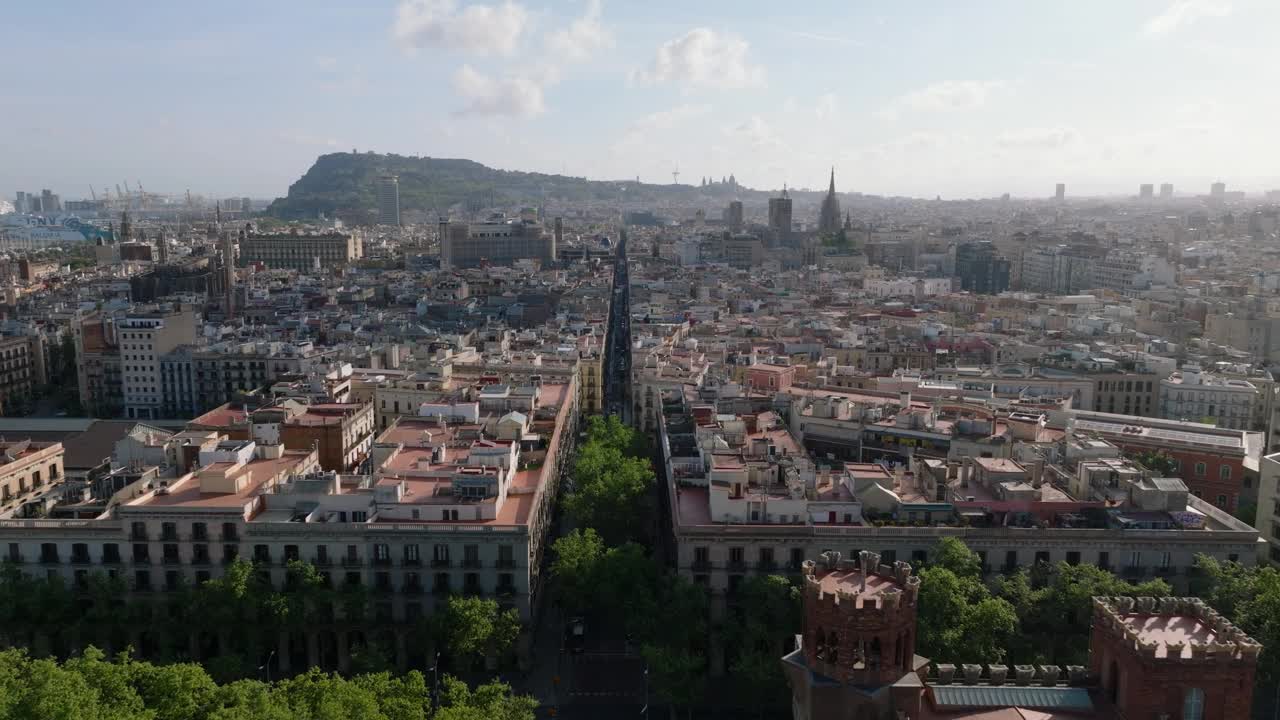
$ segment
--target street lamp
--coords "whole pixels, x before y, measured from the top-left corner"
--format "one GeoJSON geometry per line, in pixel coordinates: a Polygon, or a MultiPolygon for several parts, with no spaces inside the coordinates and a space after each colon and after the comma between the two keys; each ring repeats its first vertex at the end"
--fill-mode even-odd
{"type": "Polygon", "coordinates": [[[266,681],[269,685],[271,682],[270,669],[270,665],[275,656],[277,651],[273,649],[264,664],[257,669],[260,671],[265,671],[266,675],[266,681]]]}
{"type": "Polygon", "coordinates": [[[648,683],[649,669],[646,662],[643,673],[644,685],[644,705],[641,712],[645,719],[648,720],[649,701],[648,698],[648,683]]]}
{"type": "Polygon", "coordinates": [[[433,712],[437,709],[438,703],[438,671],[440,655],[438,650],[434,655],[434,659],[432,667],[430,669],[433,674],[432,705],[433,712]]]}

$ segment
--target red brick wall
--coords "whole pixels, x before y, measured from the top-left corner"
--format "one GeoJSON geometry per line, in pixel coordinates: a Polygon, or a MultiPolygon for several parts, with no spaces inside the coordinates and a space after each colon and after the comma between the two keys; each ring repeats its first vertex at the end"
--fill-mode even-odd
{"type": "MultiPolygon", "coordinates": [[[[1190,491],[1206,501],[1232,511],[1237,510],[1239,498],[1243,491],[1243,481],[1245,474],[1242,458],[1228,456],[1207,452],[1187,451],[1169,448],[1159,448],[1160,451],[1177,460],[1180,465],[1180,477],[1187,485],[1190,491]],[[1230,468],[1230,480],[1221,480],[1221,469],[1224,465],[1230,468]],[[1204,476],[1197,476],[1195,472],[1197,463],[1204,463],[1206,467],[1204,476]],[[1219,495],[1226,495],[1226,504],[1218,504],[1219,495]]],[[[1143,445],[1119,445],[1124,451],[1135,454],[1151,451],[1151,447],[1143,445]]]]}
{"type": "Polygon", "coordinates": [[[808,666],[842,682],[873,685],[892,684],[909,671],[914,654],[916,631],[916,607],[904,605],[894,609],[856,608],[851,597],[838,605],[830,595],[818,600],[816,590],[806,588],[803,646],[808,666]],[[875,640],[879,640],[880,660],[878,670],[855,669],[854,664],[860,645],[869,653],[875,640]],[[831,635],[836,635],[836,662],[818,659],[819,631],[826,637],[826,646],[831,647],[831,635]]]}
{"type": "Polygon", "coordinates": [[[1200,688],[1204,694],[1204,720],[1240,720],[1250,717],[1256,669],[1253,663],[1206,660],[1175,660],[1143,658],[1130,648],[1124,646],[1106,629],[1095,625],[1092,631],[1090,660],[1092,672],[1101,680],[1106,698],[1115,697],[1115,705],[1126,717],[1135,719],[1156,718],[1162,713],[1168,713],[1171,718],[1181,718],[1185,694],[1189,688],[1200,688]],[[1113,678],[1118,676],[1118,690],[1112,690],[1113,678]],[[1116,676],[1112,671],[1113,661],[1118,671],[1116,676]]]}

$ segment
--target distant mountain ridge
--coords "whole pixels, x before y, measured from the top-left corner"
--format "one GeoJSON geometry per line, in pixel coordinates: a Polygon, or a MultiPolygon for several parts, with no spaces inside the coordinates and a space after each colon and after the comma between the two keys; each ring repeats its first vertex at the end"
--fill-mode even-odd
{"type": "Polygon", "coordinates": [[[493,169],[471,160],[420,157],[370,153],[334,153],[321,155],[303,176],[290,186],[287,196],[273,201],[266,213],[283,220],[311,220],[322,214],[353,224],[371,224],[376,217],[376,188],[379,175],[390,174],[398,175],[401,211],[446,212],[456,205],[468,210],[510,205],[538,205],[550,199],[569,201],[625,201],[692,200],[697,197],[759,199],[767,193],[720,183],[707,186],[645,184],[632,181],[594,181],[576,177],[493,169]]]}

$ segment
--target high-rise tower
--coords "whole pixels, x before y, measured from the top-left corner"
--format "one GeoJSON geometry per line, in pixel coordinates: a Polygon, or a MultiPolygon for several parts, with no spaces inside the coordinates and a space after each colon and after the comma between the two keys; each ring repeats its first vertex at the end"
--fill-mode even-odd
{"type": "Polygon", "coordinates": [[[768,224],[774,244],[778,246],[784,246],[789,243],[792,226],[792,201],[784,187],[781,197],[768,199],[768,224]]]}
{"type": "Polygon", "coordinates": [[[400,214],[398,184],[398,177],[394,175],[384,175],[379,177],[377,190],[378,210],[378,224],[400,226],[400,214]]]}
{"type": "Polygon", "coordinates": [[[837,233],[841,228],[841,213],[839,201],[836,195],[833,166],[831,173],[829,188],[828,192],[822,203],[819,216],[819,233],[837,233]]]}

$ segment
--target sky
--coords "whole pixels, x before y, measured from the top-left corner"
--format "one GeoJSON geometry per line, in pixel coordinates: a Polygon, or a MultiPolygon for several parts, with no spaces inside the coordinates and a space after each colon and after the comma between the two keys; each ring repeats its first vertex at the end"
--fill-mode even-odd
{"type": "Polygon", "coordinates": [[[50,0],[6,4],[0,19],[0,197],[47,187],[70,199],[126,181],[151,191],[226,196],[279,197],[321,153],[356,150],[471,159],[499,168],[651,182],[695,183],[732,174],[749,188],[824,187],[834,165],[839,190],[930,197],[1049,196],[1055,182],[1066,182],[1069,194],[1136,193],[1138,183],[1173,182],[1179,192],[1204,193],[1215,179],[1247,192],[1280,188],[1280,44],[1272,41],[1280,14],[1276,0],[867,1],[645,0],[262,0],[206,2],[50,0]]]}

